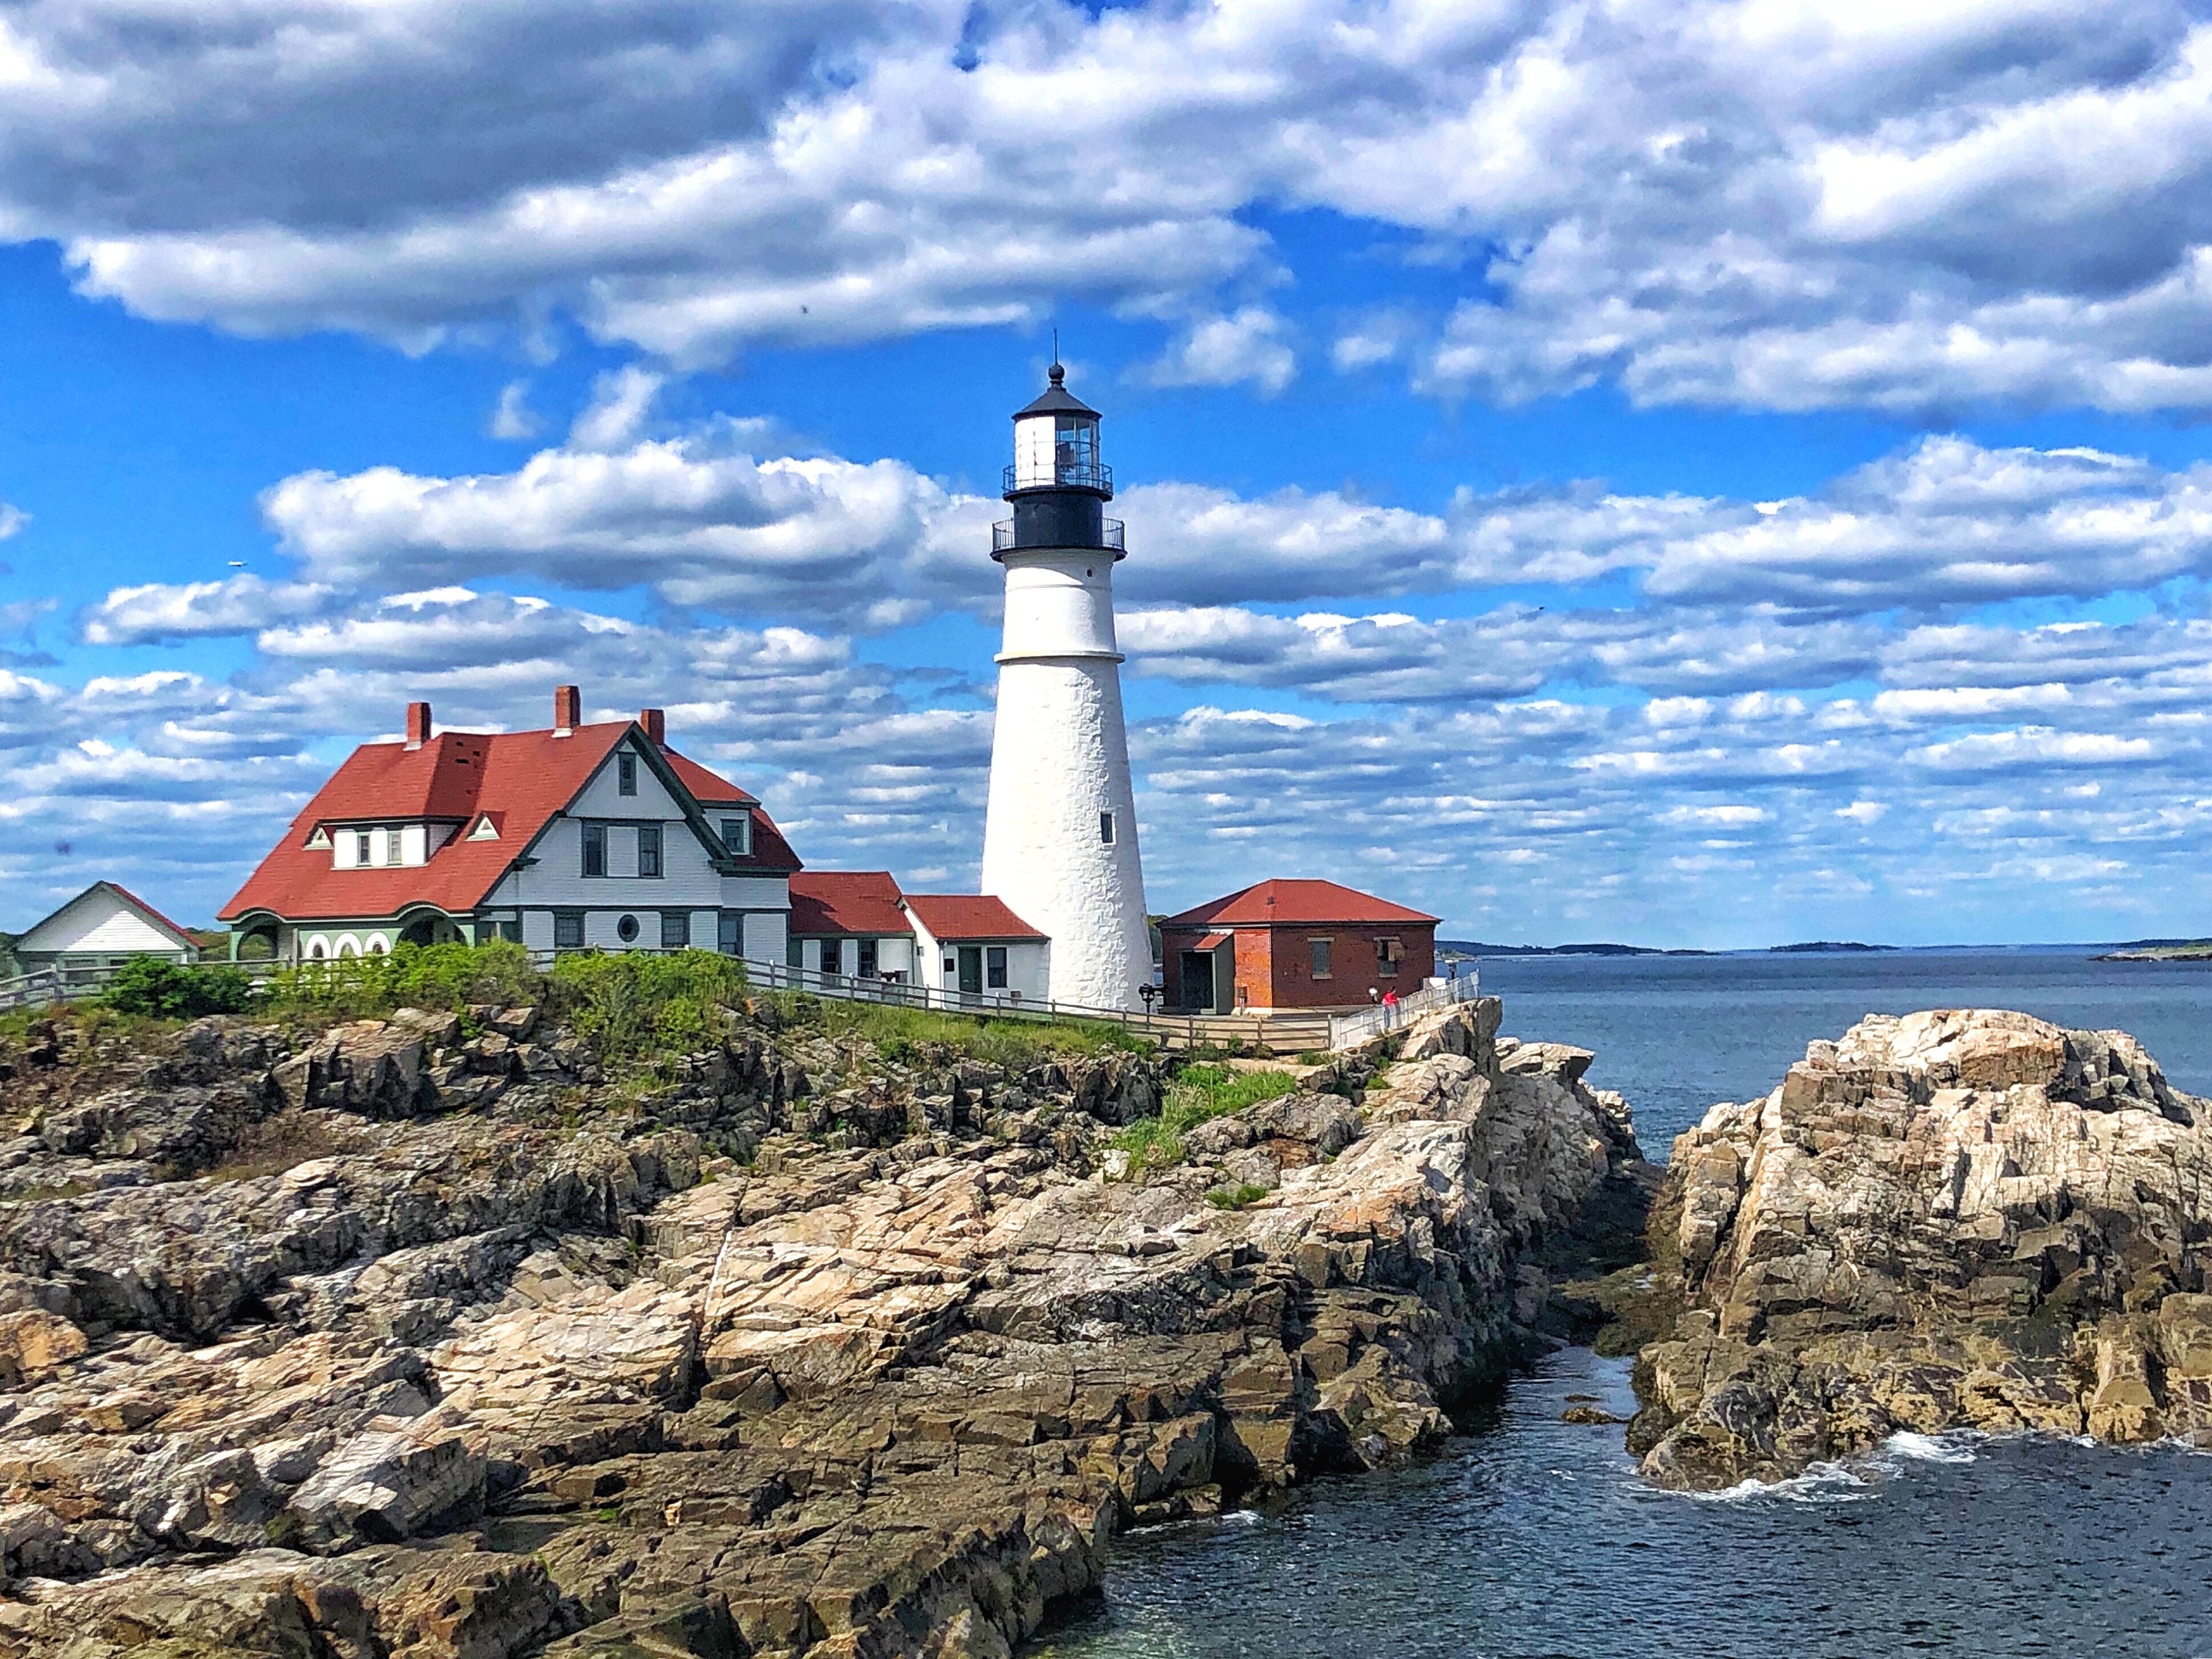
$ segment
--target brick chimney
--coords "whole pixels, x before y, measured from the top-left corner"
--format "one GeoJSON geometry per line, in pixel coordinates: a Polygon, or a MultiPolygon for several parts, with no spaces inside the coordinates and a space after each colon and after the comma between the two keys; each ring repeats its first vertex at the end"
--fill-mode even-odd
{"type": "Polygon", "coordinates": [[[573,684],[556,687],[554,696],[554,736],[561,738],[570,736],[575,728],[582,724],[580,714],[580,690],[573,684]]]}
{"type": "Polygon", "coordinates": [[[638,722],[647,735],[656,746],[665,746],[665,721],[664,710],[655,708],[649,708],[640,710],[638,722]]]}
{"type": "Polygon", "coordinates": [[[413,702],[407,706],[405,747],[410,751],[419,750],[428,743],[431,736],[432,720],[431,705],[427,702],[413,702]]]}

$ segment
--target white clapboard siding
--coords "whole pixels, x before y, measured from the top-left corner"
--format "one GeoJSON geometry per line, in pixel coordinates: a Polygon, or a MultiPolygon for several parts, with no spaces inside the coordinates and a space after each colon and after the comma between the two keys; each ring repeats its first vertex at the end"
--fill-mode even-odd
{"type": "Polygon", "coordinates": [[[26,959],[69,955],[121,955],[147,952],[176,955],[186,951],[187,945],[140,913],[123,897],[106,886],[96,886],[33,927],[16,942],[15,953],[26,959]]]}

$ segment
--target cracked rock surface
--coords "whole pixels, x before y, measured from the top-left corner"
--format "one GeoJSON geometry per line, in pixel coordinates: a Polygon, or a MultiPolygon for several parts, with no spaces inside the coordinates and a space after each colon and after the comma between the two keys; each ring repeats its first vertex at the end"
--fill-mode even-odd
{"type": "Polygon", "coordinates": [[[1182,1165],[1107,1180],[1114,1127],[1159,1109],[1158,1066],[1124,1054],[1006,1068],[735,1015],[723,1048],[685,1058],[662,1087],[615,1089],[586,1049],[524,1009],[400,1016],[301,1034],[218,1019],[136,1042],[46,1031],[0,1084],[16,1138],[0,1146],[0,1655],[57,1659],[530,1659],[533,1656],[1002,1656],[1101,1572],[1111,1536],[1133,1522],[1204,1514],[1323,1470],[1379,1467],[1419,1455],[1450,1431],[1446,1407],[1528,1344],[1543,1277],[1523,1259],[1570,1235],[1589,1200],[1642,1169],[1624,1106],[1580,1083],[1588,1053],[1501,1042],[1494,1000],[1437,1018],[1310,1079],[1315,1085],[1200,1127],[1182,1165]]]}
{"type": "Polygon", "coordinates": [[[1629,1434],[1648,1477],[1669,1486],[1706,1489],[1778,1479],[1875,1445],[1896,1431],[2038,1430],[2129,1443],[2175,1436],[2212,1446],[2212,1105],[2173,1089],[2143,1048],[2124,1032],[2067,1030],[2014,1012],[1941,1011],[1865,1019],[1835,1042],[1816,1042],[1765,1100],[1717,1106],[1675,1145],[1653,1233],[1687,1307],[1670,1338],[1643,1349],[1638,1375],[1644,1407],[1629,1434]]]}

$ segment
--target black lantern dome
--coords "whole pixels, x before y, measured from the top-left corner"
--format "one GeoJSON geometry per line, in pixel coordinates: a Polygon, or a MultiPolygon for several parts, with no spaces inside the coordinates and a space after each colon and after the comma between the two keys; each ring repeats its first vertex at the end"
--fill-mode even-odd
{"type": "Polygon", "coordinates": [[[1004,498],[1013,506],[1015,517],[994,526],[994,557],[1023,549],[1073,549],[1109,551],[1116,560],[1122,556],[1122,521],[1103,518],[1102,505],[1114,496],[1113,472],[1100,458],[1099,414],[1066,390],[1064,366],[1053,362],[1047,390],[1014,414],[1016,459],[1004,471],[1004,498]]]}

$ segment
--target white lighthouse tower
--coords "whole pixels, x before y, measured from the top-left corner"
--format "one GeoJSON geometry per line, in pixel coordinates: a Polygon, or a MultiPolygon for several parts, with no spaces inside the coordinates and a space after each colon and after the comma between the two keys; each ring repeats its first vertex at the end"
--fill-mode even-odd
{"type": "Polygon", "coordinates": [[[1063,367],[1052,364],[1048,390],[1014,416],[1015,463],[1004,471],[1005,495],[1015,516],[994,526],[994,556],[1006,568],[1005,617],[981,887],[1049,937],[1049,994],[1054,1000],[1110,1009],[1138,1006],[1139,986],[1151,983],[1151,953],[1119,676],[1111,586],[1112,567],[1124,556],[1121,522],[1102,516],[1113,492],[1111,471],[1099,459],[1099,415],[1065,391],[1063,367]]]}

